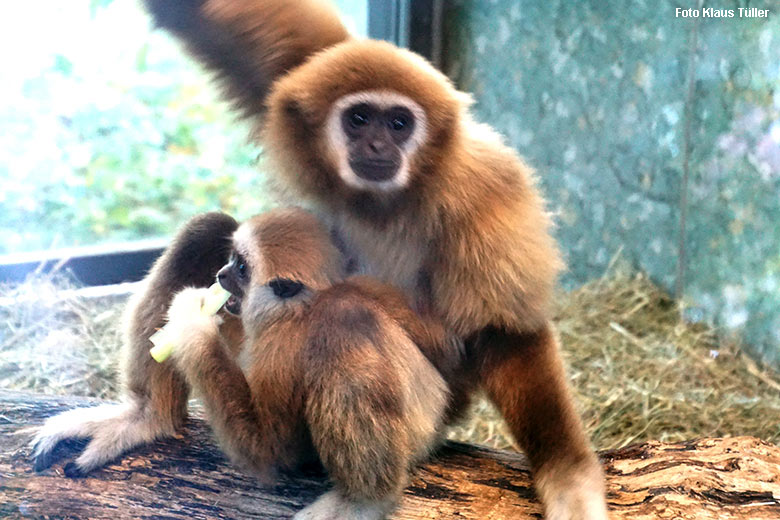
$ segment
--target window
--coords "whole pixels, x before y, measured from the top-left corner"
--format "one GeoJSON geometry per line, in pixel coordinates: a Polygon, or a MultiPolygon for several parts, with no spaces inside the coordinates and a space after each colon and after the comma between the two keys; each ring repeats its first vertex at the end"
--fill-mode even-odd
{"type": "MultiPolygon", "coordinates": [[[[99,266],[116,271],[116,252],[128,250],[129,273],[121,278],[137,278],[177,226],[196,213],[221,209],[241,219],[271,206],[257,162],[263,150],[247,142],[248,124],[237,121],[206,73],[182,52],[180,45],[164,31],[154,31],[140,1],[96,0],[32,0],[9,5],[0,21],[0,45],[14,52],[5,52],[4,77],[0,85],[0,177],[0,279],[21,278],[43,259],[74,258],[69,264],[84,284],[112,282],[101,275],[99,266]],[[98,263],[80,270],[77,265],[82,257],[98,263]]],[[[357,35],[367,35],[369,6],[367,0],[338,0],[338,6],[349,29],[357,35]]]]}

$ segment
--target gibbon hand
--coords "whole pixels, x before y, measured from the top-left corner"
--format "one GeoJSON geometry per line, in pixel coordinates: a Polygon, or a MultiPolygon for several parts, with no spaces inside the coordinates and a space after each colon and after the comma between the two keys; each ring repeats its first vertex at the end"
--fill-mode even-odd
{"type": "MultiPolygon", "coordinates": [[[[231,293],[226,290],[218,283],[215,283],[208,288],[208,293],[205,294],[200,302],[193,297],[191,313],[199,312],[202,316],[213,316],[219,311],[229,298],[231,293]]],[[[153,359],[159,363],[164,362],[171,354],[176,346],[176,335],[171,333],[171,320],[164,326],[148,338],[155,345],[149,351],[153,359]]],[[[193,292],[193,296],[200,296],[200,292],[193,292]]]]}

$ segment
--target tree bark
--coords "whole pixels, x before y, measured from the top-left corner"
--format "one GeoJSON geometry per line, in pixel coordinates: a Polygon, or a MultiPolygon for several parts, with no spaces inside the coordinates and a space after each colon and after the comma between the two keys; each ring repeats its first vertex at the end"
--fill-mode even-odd
{"type": "MultiPolygon", "coordinates": [[[[163,519],[170,520],[287,518],[329,488],[324,475],[312,473],[282,476],[275,486],[263,486],[231,465],[213,443],[208,428],[196,412],[180,438],[161,441],[136,450],[86,478],[76,480],[63,477],[62,464],[76,452],[72,446],[64,449],[65,459],[40,474],[33,473],[28,445],[35,427],[48,416],[73,407],[93,405],[99,401],[73,397],[52,397],[0,391],[0,518],[112,519],[163,519]]],[[[608,480],[608,498],[612,519],[653,520],[660,518],[679,519],[780,519],[780,448],[752,437],[721,438],[712,438],[676,444],[653,442],[601,453],[608,480]]],[[[527,463],[521,454],[450,442],[427,464],[418,470],[394,519],[508,519],[541,518],[541,509],[535,498],[527,463]]]]}

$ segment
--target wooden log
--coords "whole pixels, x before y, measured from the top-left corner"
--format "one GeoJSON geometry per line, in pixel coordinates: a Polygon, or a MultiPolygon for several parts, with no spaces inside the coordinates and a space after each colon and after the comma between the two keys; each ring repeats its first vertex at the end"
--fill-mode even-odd
{"type": "MultiPolygon", "coordinates": [[[[213,443],[207,426],[195,415],[181,437],[140,448],[86,478],[76,480],[63,477],[62,463],[76,452],[71,448],[64,449],[65,459],[39,475],[32,471],[29,446],[32,426],[39,425],[45,417],[73,407],[97,404],[94,400],[71,397],[52,397],[0,391],[0,518],[112,519],[161,519],[170,520],[287,518],[329,487],[323,475],[312,473],[282,476],[275,486],[264,486],[232,466],[213,443]]],[[[711,438],[677,444],[653,442],[601,453],[608,479],[608,497],[612,519],[780,519],[780,447],[749,437],[720,439],[711,438]]],[[[533,494],[531,476],[523,455],[449,442],[433,460],[419,469],[394,518],[398,520],[425,519],[511,519],[541,518],[541,510],[533,494]]]]}

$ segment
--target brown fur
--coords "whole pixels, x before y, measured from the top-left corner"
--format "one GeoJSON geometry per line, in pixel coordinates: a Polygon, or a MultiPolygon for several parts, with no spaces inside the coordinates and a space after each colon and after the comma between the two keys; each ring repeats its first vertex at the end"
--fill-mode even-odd
{"type": "Polygon", "coordinates": [[[320,223],[312,214],[295,208],[279,209],[252,218],[245,227],[250,230],[254,241],[249,243],[254,247],[247,246],[249,257],[257,257],[257,265],[262,264],[263,270],[275,276],[299,280],[308,286],[318,290],[328,287],[343,276],[341,255],[320,223]],[[274,254],[267,254],[268,250],[274,254]]]}
{"type": "Polygon", "coordinates": [[[315,0],[267,0],[261,3],[249,0],[145,0],[146,5],[159,25],[181,36],[187,43],[188,49],[221,78],[227,96],[232,99],[246,116],[263,113],[266,94],[275,77],[288,71],[301,63],[314,52],[348,38],[348,34],[329,5],[315,0]],[[229,72],[224,68],[225,60],[230,61],[229,72]]]}
{"type": "MultiPolygon", "coordinates": [[[[479,337],[480,341],[469,341],[467,357],[454,348],[449,355],[428,355],[440,370],[444,364],[458,368],[442,370],[454,393],[449,417],[457,417],[466,404],[469,392],[479,380],[507,419],[517,439],[534,464],[540,482],[555,481],[540,492],[550,508],[557,492],[582,472],[591,487],[582,493],[603,494],[600,472],[571,400],[549,321],[550,298],[563,261],[549,233],[551,225],[532,170],[490,130],[475,123],[468,113],[468,99],[420,58],[382,42],[344,42],[318,54],[277,81],[270,96],[261,134],[275,167],[287,184],[330,216],[351,250],[357,251],[370,272],[403,289],[422,312],[442,321],[450,334],[463,339],[479,337]],[[340,182],[322,131],[331,106],[342,96],[364,90],[387,90],[405,95],[422,106],[427,116],[428,138],[411,161],[412,181],[406,189],[394,195],[358,193],[340,182]],[[406,273],[424,273],[425,283],[410,284],[410,276],[394,276],[402,262],[412,262],[406,273]]],[[[598,519],[602,505],[593,513],[598,519]]]]}
{"type": "Polygon", "coordinates": [[[174,430],[182,425],[186,415],[188,389],[180,375],[171,370],[170,366],[156,363],[149,355],[149,338],[156,330],[164,325],[165,314],[175,293],[188,286],[205,287],[212,283],[218,269],[226,262],[231,249],[230,236],[239,224],[229,216],[218,213],[208,213],[194,218],[182,228],[164,254],[155,264],[146,279],[144,291],[133,298],[127,309],[125,319],[126,327],[121,372],[126,393],[141,401],[149,401],[159,420],[174,430]]]}
{"type": "Polygon", "coordinates": [[[410,236],[428,249],[427,268],[431,276],[433,304],[458,335],[465,336],[490,323],[528,330],[545,324],[555,278],[562,265],[559,254],[548,232],[551,224],[537,192],[533,172],[516,155],[492,136],[488,140],[467,114],[467,98],[455,90],[446,79],[418,57],[384,42],[348,41],[319,54],[278,81],[268,101],[270,109],[263,123],[265,143],[277,169],[300,195],[326,206],[325,212],[355,213],[349,202],[357,196],[363,205],[389,206],[388,213],[374,218],[351,218],[343,232],[354,239],[370,263],[380,263],[389,254],[386,247],[372,252],[377,233],[393,236],[395,241],[410,236]],[[429,138],[412,160],[413,184],[397,197],[401,202],[372,200],[372,194],[357,194],[338,180],[331,162],[322,160],[330,155],[321,134],[313,141],[300,139],[301,126],[313,134],[322,129],[331,105],[345,94],[368,89],[395,91],[421,104],[428,118],[429,138]],[[404,82],[398,78],[415,78],[404,82]]]}
{"type": "MultiPolygon", "coordinates": [[[[323,17],[313,2],[285,2],[281,0],[146,0],[159,24],[172,30],[224,81],[228,94],[245,114],[257,116],[258,133],[283,183],[318,208],[364,271],[402,290],[428,324],[438,322],[447,340],[432,347],[420,346],[447,381],[453,394],[448,419],[464,408],[469,390],[478,383],[484,386],[503,413],[536,468],[540,494],[549,519],[606,519],[601,472],[570,401],[550,322],[550,297],[562,264],[532,170],[487,127],[474,122],[468,111],[468,97],[456,91],[448,80],[418,56],[385,43],[350,39],[332,14],[323,17]],[[422,107],[427,119],[427,138],[409,159],[410,182],[391,193],[352,189],[341,180],[336,161],[337,151],[330,148],[324,124],[334,103],[348,94],[362,91],[388,91],[405,96],[422,107]]],[[[310,518],[335,518],[347,508],[332,496],[310,518]]],[[[145,317],[149,323],[159,323],[161,312],[157,306],[145,317]]],[[[153,380],[167,394],[166,381],[153,380]]],[[[142,375],[150,366],[141,364],[142,375]]]]}
{"type": "Polygon", "coordinates": [[[186,406],[190,387],[202,399],[219,442],[230,458],[267,479],[279,468],[289,468],[319,457],[336,485],[334,490],[300,513],[300,518],[382,518],[393,508],[415,462],[426,456],[440,433],[448,397],[444,380],[422,353],[440,352],[441,332],[431,332],[406,303],[403,295],[375,280],[359,277],[341,282],[343,258],[324,228],[310,213],[291,208],[258,216],[237,230],[235,220],[222,214],[207,214],[195,218],[183,227],[147,278],[146,287],[128,307],[128,333],[122,370],[126,383],[125,404],[73,410],[48,420],[34,441],[37,471],[49,466],[56,443],[71,437],[91,437],[90,443],[74,463],[66,464],[66,476],[79,477],[139,445],[174,433],[186,417],[186,406]],[[252,266],[252,286],[261,288],[270,279],[290,277],[308,285],[302,301],[268,306],[250,290],[242,304],[242,316],[205,317],[191,303],[193,295],[202,298],[232,248],[244,253],[252,266]],[[169,362],[158,364],[149,357],[149,336],[166,321],[178,344],[169,362]],[[260,312],[250,306],[261,303],[260,312]]]}
{"type": "MultiPolygon", "coordinates": [[[[428,322],[441,321],[450,347],[426,353],[454,389],[449,417],[456,417],[473,385],[481,382],[507,418],[518,440],[534,462],[548,515],[559,518],[605,518],[600,470],[571,404],[549,321],[550,298],[562,261],[549,231],[551,225],[532,170],[488,128],[474,122],[468,111],[469,98],[455,90],[449,81],[420,57],[383,42],[346,39],[330,45],[314,35],[310,54],[286,73],[266,78],[271,87],[264,114],[256,120],[260,136],[284,185],[315,205],[330,222],[364,271],[401,289],[428,322]],[[345,184],[339,175],[336,150],[331,149],[325,130],[332,106],[346,95],[364,91],[387,91],[407,97],[421,107],[427,119],[426,139],[409,159],[410,181],[394,192],[359,190],[345,184]],[[533,404],[553,399],[550,408],[533,404]],[[575,510],[583,503],[591,504],[581,514],[575,510]],[[534,377],[518,387],[532,373],[534,377]]],[[[233,68],[231,58],[245,55],[238,46],[213,63],[223,76],[239,80],[242,72],[233,68]]],[[[210,17],[203,11],[196,17],[202,25],[218,24],[224,30],[247,39],[246,26],[210,17]]],[[[255,1],[249,10],[243,3],[235,8],[250,15],[272,11],[274,2],[255,1]]],[[[258,61],[287,48],[282,41],[253,54],[258,61]]],[[[190,45],[195,37],[191,30],[178,32],[190,45]]],[[[268,69],[262,63],[256,69],[260,74],[268,69]]]]}
{"type": "Polygon", "coordinates": [[[343,498],[354,503],[373,502],[388,508],[396,500],[407,481],[409,468],[429,451],[440,429],[447,396],[443,380],[413,341],[412,336],[432,350],[436,337],[426,332],[425,327],[394,290],[375,281],[361,278],[340,282],[335,279],[342,260],[324,228],[310,215],[300,210],[279,210],[251,219],[234,234],[235,249],[248,257],[252,277],[242,302],[241,317],[247,335],[238,358],[230,355],[231,349],[213,319],[204,320],[197,314],[187,319],[186,292],[175,298],[170,311],[171,321],[180,324],[182,346],[174,351],[174,363],[201,397],[221,444],[233,460],[266,476],[278,467],[289,467],[318,455],[343,498]],[[306,282],[305,297],[281,300],[269,295],[266,283],[282,276],[306,282]]]}
{"type": "MultiPolygon", "coordinates": [[[[421,58],[383,42],[346,41],[317,54],[276,82],[269,97],[266,117],[259,121],[262,139],[282,180],[302,197],[315,203],[322,213],[328,216],[370,272],[406,291],[419,310],[441,320],[449,333],[461,339],[480,337],[480,341],[468,342],[468,356],[453,348],[448,363],[459,364],[460,370],[442,371],[448,382],[466,390],[457,393],[450,417],[457,417],[476,376],[506,417],[516,437],[536,467],[541,496],[550,513],[565,518],[605,518],[602,476],[571,401],[549,321],[550,302],[556,278],[563,265],[550,232],[551,223],[537,189],[534,172],[488,128],[474,122],[468,111],[469,100],[421,58]],[[340,181],[324,130],[332,106],[344,95],[362,91],[388,91],[404,95],[420,105],[427,116],[427,139],[410,160],[411,180],[405,188],[392,194],[357,191],[340,181]],[[412,273],[421,273],[425,282],[412,284],[412,273]],[[558,495],[567,497],[560,507],[558,495]]],[[[437,367],[442,368],[442,357],[436,354],[437,367]]]]}

